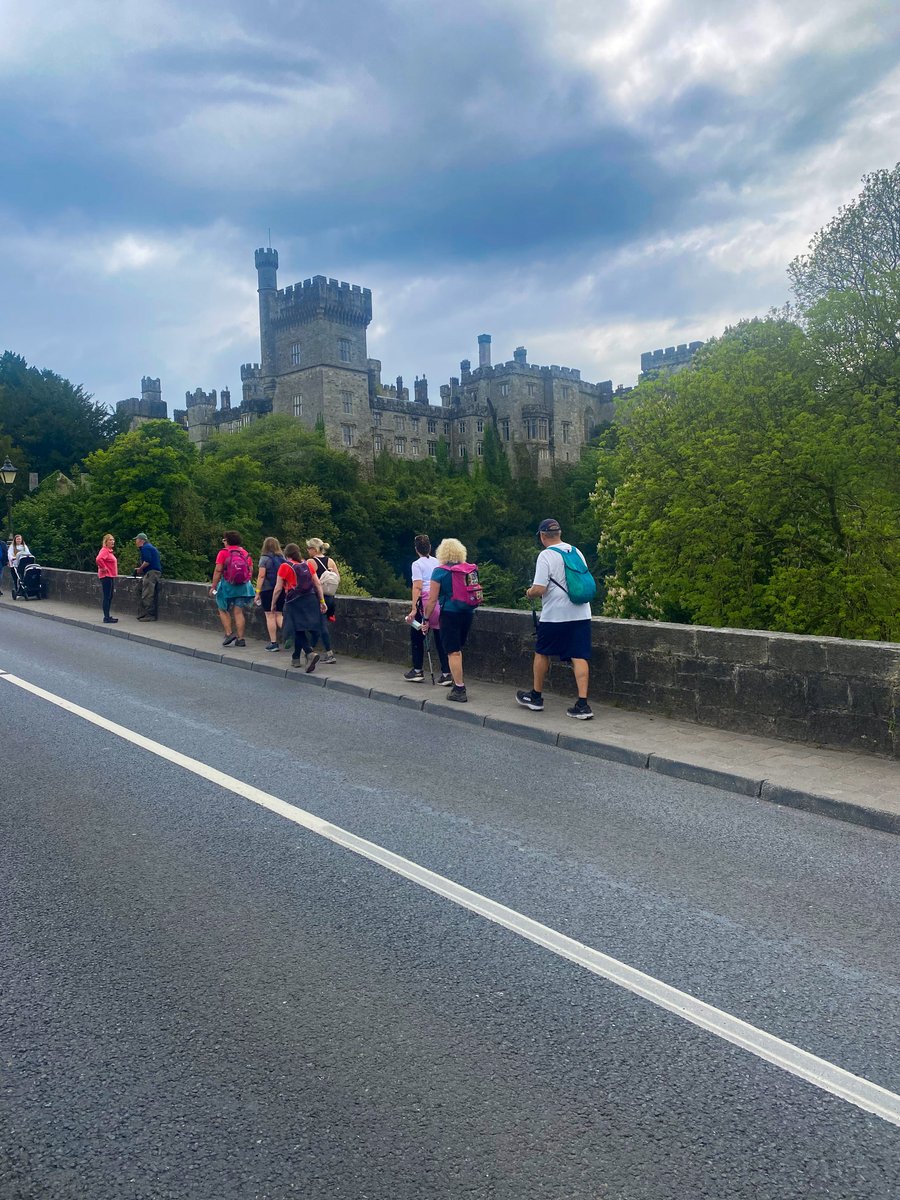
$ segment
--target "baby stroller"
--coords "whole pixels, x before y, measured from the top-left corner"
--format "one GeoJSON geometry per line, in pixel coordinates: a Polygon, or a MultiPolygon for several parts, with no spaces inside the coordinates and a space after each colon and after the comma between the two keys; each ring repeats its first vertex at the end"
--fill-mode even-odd
{"type": "Polygon", "coordinates": [[[21,557],[18,561],[10,565],[12,580],[12,599],[46,599],[46,581],[43,580],[41,568],[33,557],[21,557]]]}

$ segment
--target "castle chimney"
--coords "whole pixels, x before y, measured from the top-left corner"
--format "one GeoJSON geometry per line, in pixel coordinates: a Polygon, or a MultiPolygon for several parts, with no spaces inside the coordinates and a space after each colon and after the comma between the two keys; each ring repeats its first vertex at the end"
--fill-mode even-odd
{"type": "Polygon", "coordinates": [[[223,411],[229,410],[231,406],[231,400],[230,391],[227,387],[222,389],[220,394],[221,406],[223,411]]]}
{"type": "Polygon", "coordinates": [[[428,387],[426,378],[423,374],[422,379],[416,378],[414,388],[415,402],[428,404],[428,387]]]}
{"type": "Polygon", "coordinates": [[[514,360],[516,363],[524,366],[527,362],[527,352],[525,346],[518,346],[514,352],[514,360]]]}
{"type": "Polygon", "coordinates": [[[487,334],[482,334],[478,336],[479,358],[479,368],[491,367],[491,335],[487,334]]]}

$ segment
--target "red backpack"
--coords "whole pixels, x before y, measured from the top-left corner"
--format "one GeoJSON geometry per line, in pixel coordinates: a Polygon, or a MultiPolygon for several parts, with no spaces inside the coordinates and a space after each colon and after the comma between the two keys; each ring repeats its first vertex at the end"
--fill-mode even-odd
{"type": "Polygon", "coordinates": [[[246,584],[250,581],[252,568],[251,560],[246,550],[240,547],[229,547],[228,556],[223,569],[223,575],[226,582],[236,585],[246,584]]]}
{"type": "Polygon", "coordinates": [[[475,608],[484,602],[483,590],[479,582],[477,565],[468,563],[453,564],[447,568],[451,574],[452,593],[451,598],[470,607],[475,608]]]}

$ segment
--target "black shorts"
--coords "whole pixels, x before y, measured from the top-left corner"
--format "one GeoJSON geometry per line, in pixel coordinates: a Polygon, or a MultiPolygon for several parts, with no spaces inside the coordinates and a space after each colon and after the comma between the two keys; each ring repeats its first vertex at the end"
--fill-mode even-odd
{"type": "Polygon", "coordinates": [[[592,622],[590,618],[582,620],[561,622],[549,622],[539,621],[537,631],[536,653],[549,657],[558,657],[565,660],[574,659],[590,660],[592,649],[591,640],[592,622]]]}
{"type": "MultiPolygon", "coordinates": [[[[272,598],[274,594],[274,588],[272,589],[263,589],[260,593],[261,606],[264,612],[268,612],[272,610],[272,598]]],[[[282,612],[284,607],[286,594],[286,590],[283,589],[275,606],[275,611],[282,612]]]]}
{"type": "Polygon", "coordinates": [[[440,618],[440,634],[444,652],[449,655],[459,652],[463,649],[473,620],[474,610],[453,612],[448,612],[442,608],[440,618]]]}

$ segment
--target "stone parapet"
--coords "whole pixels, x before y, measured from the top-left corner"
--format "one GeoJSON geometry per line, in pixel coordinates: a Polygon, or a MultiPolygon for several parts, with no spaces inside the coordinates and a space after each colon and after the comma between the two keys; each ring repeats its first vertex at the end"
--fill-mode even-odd
{"type": "MultiPolygon", "coordinates": [[[[592,697],[631,709],[696,721],[700,725],[900,758],[897,712],[900,707],[900,644],[853,641],[767,632],[597,618],[593,622],[592,697]]],[[[534,645],[531,613],[514,610],[483,608],[477,613],[465,655],[466,676],[526,688],[530,683],[530,663],[534,645]]],[[[409,665],[408,601],[339,597],[333,640],[336,654],[409,665]]],[[[217,631],[220,623],[206,584],[163,580],[159,615],[190,626],[217,631]]],[[[45,569],[51,599],[99,606],[99,583],[92,573],[45,569]]],[[[567,668],[554,664],[546,690],[572,693],[572,677],[567,668]]],[[[117,610],[126,611],[135,581],[120,579],[117,610]]],[[[248,623],[248,637],[266,638],[263,616],[257,611],[248,623]]]]}

